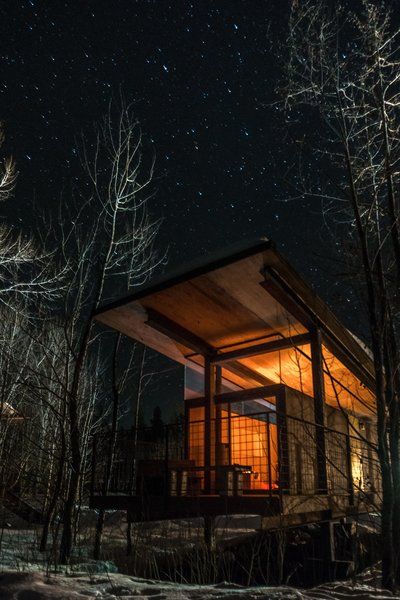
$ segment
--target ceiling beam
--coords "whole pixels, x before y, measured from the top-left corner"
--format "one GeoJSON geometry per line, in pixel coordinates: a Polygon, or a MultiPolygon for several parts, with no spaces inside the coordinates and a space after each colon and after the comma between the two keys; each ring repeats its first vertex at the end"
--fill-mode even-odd
{"type": "Polygon", "coordinates": [[[300,302],[291,297],[290,292],[281,285],[266,271],[264,274],[265,278],[260,284],[281,306],[304,326],[309,329],[315,325],[315,323],[300,302]]]}
{"type": "Polygon", "coordinates": [[[290,337],[280,338],[280,339],[234,350],[219,354],[212,358],[212,362],[219,364],[229,361],[235,360],[268,353],[289,348],[293,348],[310,343],[310,335],[307,333],[290,337]]]}
{"type": "Polygon", "coordinates": [[[209,356],[215,354],[215,349],[210,345],[195,334],[153,309],[146,309],[147,317],[146,324],[156,330],[162,333],[176,342],[204,356],[209,356]]]}
{"type": "Polygon", "coordinates": [[[223,393],[215,395],[215,403],[220,404],[244,401],[260,399],[267,397],[276,396],[281,390],[283,386],[282,384],[274,384],[270,385],[262,386],[256,388],[244,389],[239,391],[223,393]]]}
{"type": "MultiPolygon", "coordinates": [[[[211,357],[213,360],[216,355],[216,349],[200,338],[164,315],[153,309],[146,309],[147,315],[146,324],[156,330],[178,343],[192,350],[199,355],[211,357]]],[[[271,385],[272,381],[263,375],[246,366],[236,361],[233,361],[229,364],[224,364],[224,369],[237,375],[246,381],[251,380],[259,383],[263,386],[271,385]]]]}
{"type": "MultiPolygon", "coordinates": [[[[224,364],[222,368],[226,371],[229,371],[247,381],[250,379],[259,383],[263,386],[272,385],[273,381],[261,374],[248,367],[247,366],[235,361],[234,361],[229,364],[224,364]]],[[[228,379],[228,375],[226,375],[225,379],[228,379]]]]}

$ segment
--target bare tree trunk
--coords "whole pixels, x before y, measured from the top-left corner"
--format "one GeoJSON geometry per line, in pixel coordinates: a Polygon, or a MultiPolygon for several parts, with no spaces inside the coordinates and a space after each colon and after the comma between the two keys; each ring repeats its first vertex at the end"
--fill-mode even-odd
{"type": "MultiPolygon", "coordinates": [[[[119,392],[117,384],[117,376],[116,372],[117,368],[117,355],[121,340],[121,334],[119,333],[114,343],[112,359],[112,383],[111,387],[112,397],[112,415],[109,450],[107,458],[105,479],[104,481],[103,494],[107,495],[109,489],[112,471],[115,449],[117,429],[119,409],[119,392]]],[[[100,558],[102,538],[105,520],[105,509],[100,509],[96,525],[94,549],[93,556],[95,560],[99,560],[100,558]]]]}
{"type": "Polygon", "coordinates": [[[74,521],[77,495],[79,487],[81,474],[81,459],[79,439],[79,434],[73,425],[71,432],[71,452],[72,456],[70,469],[71,469],[69,484],[67,492],[67,498],[65,504],[63,518],[63,528],[60,546],[60,564],[68,564],[70,560],[73,546],[74,534],[74,521]]]}
{"type": "Polygon", "coordinates": [[[69,562],[73,546],[74,535],[75,507],[80,483],[81,473],[81,439],[79,426],[78,403],[78,397],[81,374],[89,343],[92,326],[91,315],[87,319],[74,369],[73,379],[70,392],[68,396],[67,408],[69,421],[69,437],[71,457],[70,470],[70,476],[63,516],[63,528],[60,546],[60,563],[64,564],[69,562]]]}
{"type": "Polygon", "coordinates": [[[54,518],[55,513],[62,491],[62,484],[64,476],[65,458],[65,444],[63,450],[60,456],[57,471],[57,475],[54,484],[52,495],[46,511],[40,543],[40,551],[43,552],[46,550],[49,531],[54,518]]]}
{"type": "Polygon", "coordinates": [[[127,543],[126,552],[127,556],[131,556],[132,554],[132,550],[133,546],[132,541],[132,524],[131,520],[128,520],[127,527],[126,535],[127,543]]]}

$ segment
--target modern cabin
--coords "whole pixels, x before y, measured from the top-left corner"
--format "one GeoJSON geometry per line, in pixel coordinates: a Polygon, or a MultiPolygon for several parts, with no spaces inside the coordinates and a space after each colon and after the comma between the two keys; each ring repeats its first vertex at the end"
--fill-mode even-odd
{"type": "Polygon", "coordinates": [[[95,319],[185,366],[184,423],[167,426],[154,439],[154,431],[120,431],[115,442],[112,465],[106,466],[104,436],[95,440],[93,456],[92,506],[127,509],[130,520],[156,519],[233,514],[259,514],[265,528],[340,518],[378,508],[380,503],[380,477],[376,449],[376,418],[373,364],[368,352],[278,252],[270,240],[260,240],[212,258],[143,288],[134,294],[99,310],[95,319]]]}

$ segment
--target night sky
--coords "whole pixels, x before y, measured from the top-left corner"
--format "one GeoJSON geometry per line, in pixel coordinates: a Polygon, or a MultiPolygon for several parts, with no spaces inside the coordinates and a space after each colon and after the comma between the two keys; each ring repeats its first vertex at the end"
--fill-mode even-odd
{"type": "MultiPolygon", "coordinates": [[[[79,185],[80,168],[77,153],[76,137],[81,131],[88,132],[107,110],[110,98],[123,94],[127,102],[132,104],[149,144],[149,152],[156,151],[156,195],[151,205],[152,213],[164,217],[158,242],[162,251],[168,247],[169,263],[167,269],[239,240],[266,235],[275,240],[282,251],[325,298],[336,298],[335,276],[326,257],[330,251],[317,200],[284,202],[289,193],[285,180],[288,160],[282,116],[267,105],[275,99],[274,90],[279,72],[275,55],[276,41],[283,38],[289,2],[285,0],[206,0],[169,2],[164,0],[77,0],[69,2],[37,0],[17,1],[1,3],[2,52],[0,90],[0,117],[6,124],[7,141],[6,150],[14,155],[20,172],[16,200],[2,207],[3,213],[23,227],[31,225],[33,199],[42,210],[53,212],[58,206],[60,193],[71,181],[79,185]]],[[[338,310],[346,318],[348,310],[338,310]]]]}
{"type": "Polygon", "coordinates": [[[81,1],[67,2],[31,0],[3,3],[1,13],[3,50],[0,103],[0,116],[6,122],[8,148],[17,159],[20,172],[17,217],[29,221],[29,204],[35,194],[38,204],[51,208],[57,204],[59,193],[68,180],[79,175],[75,135],[87,131],[107,110],[110,98],[121,93],[132,104],[146,136],[156,152],[157,195],[151,209],[164,217],[159,246],[169,245],[170,263],[180,262],[244,238],[268,235],[278,242],[289,258],[297,257],[301,267],[312,274],[312,265],[302,258],[310,255],[310,233],[318,235],[318,218],[311,213],[319,208],[297,203],[283,204],[285,159],[281,144],[283,135],[279,118],[265,105],[275,98],[273,92],[277,74],[271,44],[280,31],[284,32],[286,2],[282,1],[163,1],[81,1]]]}

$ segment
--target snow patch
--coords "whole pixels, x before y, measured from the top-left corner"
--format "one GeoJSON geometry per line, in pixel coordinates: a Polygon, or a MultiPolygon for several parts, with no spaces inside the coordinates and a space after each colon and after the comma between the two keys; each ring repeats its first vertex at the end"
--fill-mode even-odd
{"type": "Polygon", "coordinates": [[[0,574],[0,599],[5,600],[80,600],[86,599],[116,600],[120,598],[127,600],[283,600],[328,600],[332,599],[351,600],[391,600],[400,598],[378,588],[373,583],[378,573],[367,570],[354,586],[346,582],[338,582],[321,585],[310,590],[305,591],[283,586],[275,587],[244,587],[224,582],[211,586],[188,585],[142,579],[114,573],[100,576],[83,573],[45,575],[40,573],[9,571],[0,574]]]}

